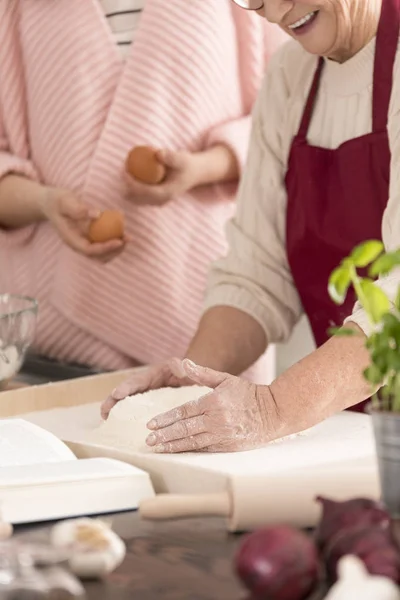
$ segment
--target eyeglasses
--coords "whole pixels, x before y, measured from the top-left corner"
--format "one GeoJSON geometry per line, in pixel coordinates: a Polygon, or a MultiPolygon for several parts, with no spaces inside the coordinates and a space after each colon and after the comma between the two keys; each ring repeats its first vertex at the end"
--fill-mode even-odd
{"type": "Polygon", "coordinates": [[[264,0],[233,0],[235,4],[236,4],[240,7],[247,10],[258,10],[264,7],[264,0]]]}

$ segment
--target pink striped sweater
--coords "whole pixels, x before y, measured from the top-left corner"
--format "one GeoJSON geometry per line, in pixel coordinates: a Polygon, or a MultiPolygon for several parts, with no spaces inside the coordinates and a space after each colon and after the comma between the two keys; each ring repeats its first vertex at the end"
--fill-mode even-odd
{"type": "Polygon", "coordinates": [[[167,0],[147,0],[133,47],[126,63],[121,58],[98,0],[1,0],[0,11],[0,177],[13,171],[50,185],[73,190],[96,208],[120,208],[126,215],[128,236],[133,240],[121,256],[106,266],[96,264],[65,247],[47,222],[11,232],[0,230],[0,290],[34,295],[41,305],[35,349],[50,356],[112,369],[161,360],[172,355],[182,356],[198,322],[209,262],[225,252],[224,227],[234,208],[235,185],[222,185],[192,192],[161,208],[138,207],[123,198],[122,172],[126,155],[132,146],[143,143],[165,148],[199,150],[221,141],[232,146],[242,164],[245,158],[250,126],[249,116],[265,67],[265,61],[283,37],[257,17],[237,8],[228,0],[167,0]]]}

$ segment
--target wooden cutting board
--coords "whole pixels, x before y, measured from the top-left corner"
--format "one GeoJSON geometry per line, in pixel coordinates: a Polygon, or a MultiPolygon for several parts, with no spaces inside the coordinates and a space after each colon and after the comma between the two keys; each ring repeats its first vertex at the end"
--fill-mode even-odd
{"type": "Polygon", "coordinates": [[[229,490],[240,510],[230,524],[230,528],[249,527],[282,517],[301,523],[315,517],[314,495],[326,492],[337,498],[352,495],[379,496],[379,491],[372,426],[369,416],[346,412],[331,418],[309,431],[307,435],[252,451],[228,454],[207,454],[161,455],[126,452],[113,448],[92,446],[84,440],[88,432],[100,424],[98,400],[103,400],[110,390],[127,377],[128,371],[109,374],[7,392],[0,394],[0,417],[22,416],[28,413],[31,421],[51,431],[68,443],[78,457],[106,456],[122,460],[148,471],[152,478],[156,491],[180,494],[215,494],[229,490]]]}
{"type": "Polygon", "coordinates": [[[68,444],[79,458],[104,456],[125,461],[149,472],[156,492],[179,494],[216,494],[229,492],[233,510],[230,516],[230,529],[251,528],[260,524],[281,519],[305,526],[311,525],[318,515],[314,500],[316,495],[327,495],[338,499],[356,495],[379,497],[379,488],[372,426],[370,416],[346,412],[337,415],[316,426],[303,435],[247,452],[217,454],[191,453],[176,455],[160,455],[151,453],[131,452],[104,446],[96,446],[85,441],[86,434],[100,424],[99,403],[67,408],[60,408],[20,416],[52,432],[68,444]]]}

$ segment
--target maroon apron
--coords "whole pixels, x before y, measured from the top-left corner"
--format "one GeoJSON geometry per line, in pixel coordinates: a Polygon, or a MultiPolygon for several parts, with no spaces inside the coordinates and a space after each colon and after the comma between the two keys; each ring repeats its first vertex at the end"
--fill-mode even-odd
{"type": "MultiPolygon", "coordinates": [[[[350,291],[343,306],[336,306],[330,298],[327,290],[329,275],[342,259],[350,253],[354,246],[368,239],[381,239],[381,226],[383,214],[389,197],[390,151],[387,131],[388,113],[392,87],[393,69],[397,50],[400,27],[400,9],[398,0],[383,0],[381,16],[376,39],[373,85],[372,132],[344,143],[334,150],[313,146],[306,140],[325,60],[320,57],[298,132],[292,143],[285,183],[288,197],[286,230],[288,259],[293,278],[312,328],[316,344],[320,347],[328,338],[328,328],[342,324],[344,319],[351,314],[355,300],[354,292],[350,291]]],[[[354,409],[362,411],[364,402],[354,409]]]]}

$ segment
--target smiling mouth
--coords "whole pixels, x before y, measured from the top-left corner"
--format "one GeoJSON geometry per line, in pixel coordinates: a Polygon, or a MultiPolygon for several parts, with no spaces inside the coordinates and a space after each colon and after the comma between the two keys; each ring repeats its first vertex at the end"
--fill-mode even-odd
{"type": "Polygon", "coordinates": [[[306,15],[294,23],[290,25],[288,25],[288,29],[289,29],[294,32],[297,32],[307,25],[309,25],[316,17],[319,11],[317,10],[306,15]]]}

